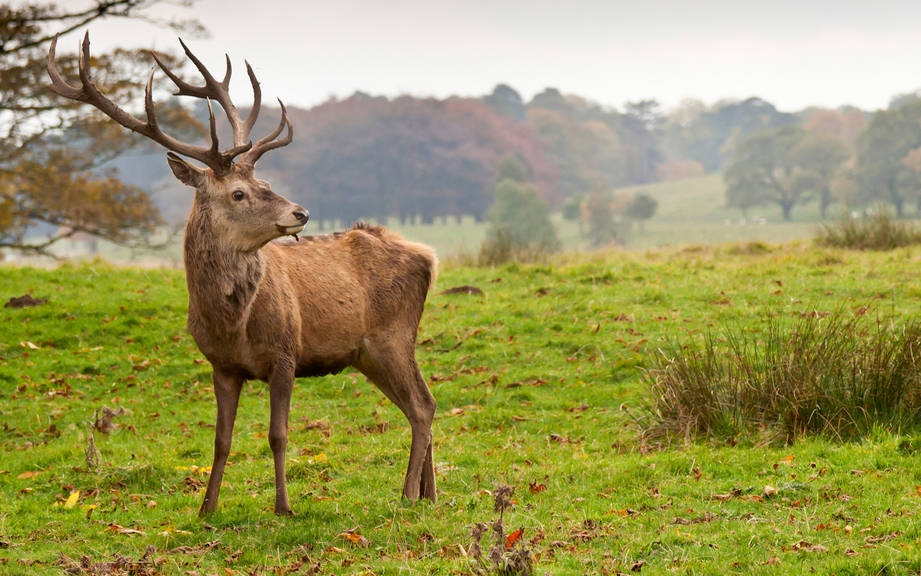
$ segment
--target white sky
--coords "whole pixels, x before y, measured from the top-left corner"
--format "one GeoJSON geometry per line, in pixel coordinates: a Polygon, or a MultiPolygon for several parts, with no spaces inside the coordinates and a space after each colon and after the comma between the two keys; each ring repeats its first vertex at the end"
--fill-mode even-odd
{"type": "MultiPolygon", "coordinates": [[[[177,16],[198,18],[208,29],[211,37],[187,39],[191,48],[218,76],[223,70],[223,52],[229,53],[235,68],[235,93],[242,104],[248,96],[242,59],[251,62],[268,97],[280,96],[286,103],[307,107],[360,90],[390,96],[407,93],[420,96],[483,95],[500,81],[513,86],[526,100],[549,85],[618,109],[629,100],[652,98],[671,108],[687,97],[711,103],[724,98],[762,97],[787,112],[811,105],[834,107],[849,103],[870,110],[886,107],[891,96],[921,89],[921,0],[778,0],[751,2],[744,0],[558,0],[338,0],[320,1],[262,0],[199,0],[191,10],[168,5],[162,9],[177,16]]],[[[135,22],[113,21],[91,25],[93,48],[103,50],[116,45],[179,49],[174,32],[135,22]]],[[[75,49],[80,38],[75,33],[60,40],[59,51],[75,49]]]]}

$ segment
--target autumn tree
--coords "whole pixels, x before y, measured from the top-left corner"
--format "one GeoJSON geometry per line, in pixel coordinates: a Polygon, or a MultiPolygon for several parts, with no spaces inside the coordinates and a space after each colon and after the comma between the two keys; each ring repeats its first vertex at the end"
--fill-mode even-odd
{"type": "MultiPolygon", "coordinates": [[[[162,0],[88,0],[82,3],[0,4],[0,247],[47,254],[53,244],[82,231],[128,245],[147,245],[150,232],[162,221],[145,190],[124,184],[113,169],[106,169],[106,163],[125,150],[143,144],[141,140],[93,110],[50,92],[44,64],[51,38],[60,34],[58,62],[67,77],[76,78],[76,52],[66,53],[60,46],[77,45],[76,37],[70,33],[102,18],[136,18],[190,32],[202,29],[194,22],[168,22],[153,20],[148,10],[162,0]],[[42,234],[35,240],[35,230],[42,228],[42,234]]],[[[149,56],[138,51],[116,50],[108,54],[93,55],[94,81],[114,99],[125,103],[137,90],[137,81],[150,66],[149,56]]],[[[166,124],[180,129],[180,135],[198,132],[202,127],[182,108],[172,103],[161,112],[166,124]]]]}

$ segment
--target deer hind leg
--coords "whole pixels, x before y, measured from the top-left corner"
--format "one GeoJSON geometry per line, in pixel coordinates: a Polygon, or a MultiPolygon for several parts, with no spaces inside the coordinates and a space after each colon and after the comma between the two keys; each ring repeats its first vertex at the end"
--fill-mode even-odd
{"type": "Polygon", "coordinates": [[[213,385],[217,403],[217,414],[214,445],[214,456],[205,497],[198,513],[202,516],[215,510],[218,503],[221,484],[225,466],[230,452],[234,425],[240,392],[242,388],[243,378],[235,375],[228,375],[214,369],[213,376],[213,385]]]}
{"type": "Polygon", "coordinates": [[[293,362],[287,362],[281,361],[275,368],[269,382],[270,390],[270,402],[271,412],[268,439],[273,454],[275,475],[275,513],[279,515],[292,515],[286,485],[286,452],[288,433],[288,421],[295,369],[293,362]]]}
{"type": "Polygon", "coordinates": [[[402,496],[414,501],[421,497],[436,501],[437,497],[433,460],[432,437],[432,424],[436,406],[435,401],[418,368],[412,347],[405,353],[385,343],[376,345],[369,343],[362,351],[358,368],[404,413],[410,424],[412,433],[410,453],[402,496]]]}

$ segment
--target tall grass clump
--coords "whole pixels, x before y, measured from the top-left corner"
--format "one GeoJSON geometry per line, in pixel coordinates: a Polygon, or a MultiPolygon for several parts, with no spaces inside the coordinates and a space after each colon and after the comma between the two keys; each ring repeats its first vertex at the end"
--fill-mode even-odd
{"type": "Polygon", "coordinates": [[[823,246],[862,250],[889,250],[915,244],[921,244],[921,228],[912,223],[899,221],[893,218],[884,208],[865,218],[856,218],[846,214],[839,220],[832,224],[822,224],[816,239],[817,244],[823,246]]]}
{"type": "Polygon", "coordinates": [[[805,434],[819,434],[841,440],[858,438],[878,426],[900,429],[921,425],[921,323],[914,321],[900,327],[869,319],[863,308],[854,313],[842,310],[829,314],[809,314],[790,319],[771,317],[762,330],[752,331],[737,327],[724,329],[721,335],[710,335],[698,344],[675,344],[656,356],[646,376],[653,395],[645,433],[648,438],[736,437],[751,434],[765,434],[773,441],[789,442],[805,434]]]}

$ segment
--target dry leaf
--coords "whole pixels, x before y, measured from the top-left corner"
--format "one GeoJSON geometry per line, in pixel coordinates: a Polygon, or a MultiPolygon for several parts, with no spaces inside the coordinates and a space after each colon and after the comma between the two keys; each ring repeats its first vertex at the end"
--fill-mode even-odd
{"type": "Polygon", "coordinates": [[[33,478],[44,472],[41,470],[36,471],[27,471],[22,473],[17,476],[18,479],[29,479],[33,478]]]}
{"type": "Polygon", "coordinates": [[[339,536],[344,538],[353,544],[362,547],[366,547],[370,546],[370,541],[366,538],[358,533],[354,530],[348,530],[340,533],[339,536]]]}
{"type": "Polygon", "coordinates": [[[130,528],[124,527],[118,524],[113,523],[108,525],[105,529],[107,531],[125,535],[146,535],[146,533],[142,531],[130,528]]]}

